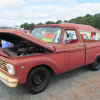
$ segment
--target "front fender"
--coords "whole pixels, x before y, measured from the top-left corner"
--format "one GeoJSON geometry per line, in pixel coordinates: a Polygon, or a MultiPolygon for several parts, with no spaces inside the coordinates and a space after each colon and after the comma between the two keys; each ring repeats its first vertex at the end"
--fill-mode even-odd
{"type": "Polygon", "coordinates": [[[56,74],[62,73],[63,70],[61,68],[57,63],[50,59],[44,58],[45,59],[41,58],[43,59],[38,59],[38,62],[37,62],[30,66],[29,70],[28,71],[28,72],[34,67],[41,65],[46,65],[50,67],[55,73],[56,74]]]}
{"type": "Polygon", "coordinates": [[[58,63],[52,60],[53,59],[45,58],[36,58],[38,59],[31,60],[23,61],[23,63],[19,64],[20,67],[17,69],[20,70],[19,72],[16,73],[18,73],[18,77],[20,77],[19,80],[19,84],[25,83],[28,75],[31,69],[33,69],[35,67],[42,65],[42,66],[45,65],[49,66],[55,73],[56,75],[62,73],[63,72],[63,68],[62,70],[61,67],[57,64],[58,63]],[[24,64],[24,69],[21,69],[21,66],[23,66],[24,64]],[[21,70],[22,70],[23,71],[21,71],[21,70]]]}

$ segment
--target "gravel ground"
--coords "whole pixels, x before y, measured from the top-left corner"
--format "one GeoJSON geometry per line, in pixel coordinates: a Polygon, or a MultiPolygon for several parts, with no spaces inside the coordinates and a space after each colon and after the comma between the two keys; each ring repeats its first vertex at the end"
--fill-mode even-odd
{"type": "Polygon", "coordinates": [[[49,84],[45,91],[41,92],[43,93],[36,94],[34,95],[29,93],[24,86],[25,85],[19,85],[15,88],[10,88],[8,87],[0,81],[0,100],[100,100],[100,70],[98,71],[92,71],[87,68],[88,67],[83,67],[76,69],[56,76],[52,76],[49,84]]]}

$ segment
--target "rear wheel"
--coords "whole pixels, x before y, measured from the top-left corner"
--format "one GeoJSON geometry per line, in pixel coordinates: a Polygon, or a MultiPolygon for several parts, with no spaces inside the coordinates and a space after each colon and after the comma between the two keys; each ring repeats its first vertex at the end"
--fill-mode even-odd
{"type": "Polygon", "coordinates": [[[36,94],[42,92],[44,89],[45,91],[45,87],[46,88],[48,84],[50,79],[50,75],[48,70],[46,68],[42,67],[38,67],[36,68],[30,72],[30,73],[27,80],[26,85],[26,86],[31,93],[36,94]]]}
{"type": "Polygon", "coordinates": [[[90,64],[90,66],[89,66],[91,70],[98,71],[100,68],[100,58],[96,59],[94,63],[90,64]]]}

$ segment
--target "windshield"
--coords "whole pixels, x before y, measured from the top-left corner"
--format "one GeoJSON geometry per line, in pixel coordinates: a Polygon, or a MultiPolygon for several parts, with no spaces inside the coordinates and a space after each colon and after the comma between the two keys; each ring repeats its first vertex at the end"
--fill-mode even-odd
{"type": "Polygon", "coordinates": [[[32,36],[36,37],[46,42],[53,43],[58,43],[56,44],[60,43],[61,39],[61,28],[57,27],[37,27],[39,28],[34,28],[33,33],[32,31],[32,36]]]}

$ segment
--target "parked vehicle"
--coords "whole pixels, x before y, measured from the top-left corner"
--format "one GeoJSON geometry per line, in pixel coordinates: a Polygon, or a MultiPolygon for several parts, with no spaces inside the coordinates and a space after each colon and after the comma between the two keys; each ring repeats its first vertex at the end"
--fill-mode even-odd
{"type": "Polygon", "coordinates": [[[88,36],[85,34],[79,34],[81,35],[81,39],[88,40],[89,40],[88,36]]]}
{"type": "Polygon", "coordinates": [[[17,30],[1,29],[0,30],[0,38],[4,40],[8,41],[14,44],[14,47],[10,48],[0,48],[0,80],[8,86],[11,87],[15,87],[19,84],[25,84],[28,89],[31,93],[39,93],[43,91],[47,86],[49,82],[50,78],[50,71],[53,71],[56,75],[85,65],[90,65],[90,69],[94,70],[96,71],[100,69],[100,41],[96,40],[87,40],[81,39],[80,33],[78,27],[74,25],[54,24],[50,24],[52,25],[43,25],[37,26],[33,29],[32,35],[26,34],[22,32],[17,30]],[[70,38],[71,34],[73,34],[73,32],[75,36],[72,38],[70,38]]]}

